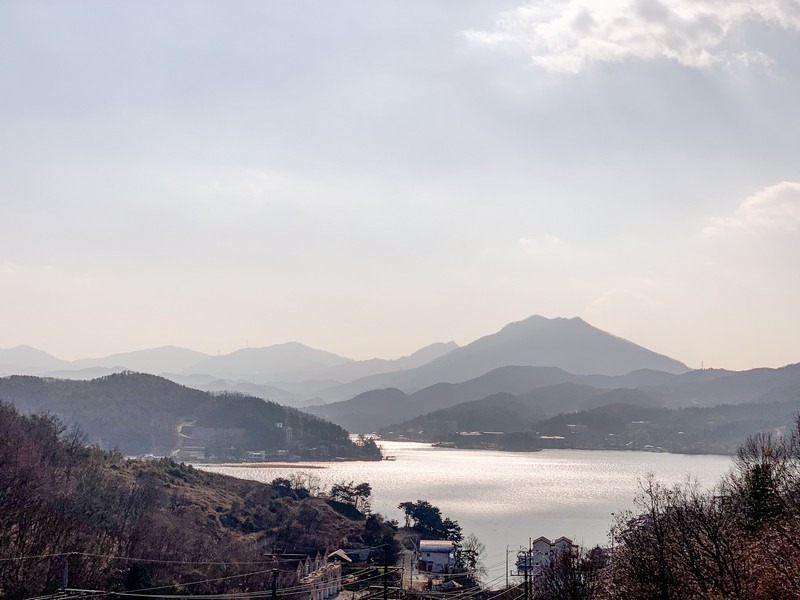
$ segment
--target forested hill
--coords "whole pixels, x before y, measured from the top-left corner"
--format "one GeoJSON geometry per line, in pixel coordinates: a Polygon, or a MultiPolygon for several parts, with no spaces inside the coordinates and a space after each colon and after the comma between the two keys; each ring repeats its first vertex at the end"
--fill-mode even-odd
{"type": "Polygon", "coordinates": [[[257,398],[233,394],[214,394],[185,387],[160,377],[137,373],[125,372],[87,381],[75,381],[24,376],[0,377],[0,400],[11,403],[24,413],[48,412],[58,416],[64,423],[77,425],[87,436],[88,442],[106,448],[117,448],[125,454],[168,454],[186,439],[178,433],[181,424],[190,423],[195,427],[221,432],[215,443],[223,443],[241,453],[247,450],[274,452],[279,450],[306,458],[380,458],[374,443],[359,447],[350,441],[347,431],[341,427],[291,408],[257,398]]]}
{"type": "Polygon", "coordinates": [[[146,593],[231,595],[269,589],[273,567],[278,567],[277,583],[281,589],[308,590],[297,585],[297,561],[276,559],[264,553],[280,553],[289,557],[314,556],[341,545],[358,548],[378,546],[393,538],[393,530],[379,515],[365,516],[354,507],[336,512],[337,503],[314,496],[299,481],[277,480],[271,485],[209,473],[169,460],[128,460],[118,454],[84,446],[53,417],[23,416],[8,404],[0,404],[0,597],[11,599],[54,594],[62,584],[62,575],[68,572],[70,587],[119,592],[148,589],[146,593]]]}

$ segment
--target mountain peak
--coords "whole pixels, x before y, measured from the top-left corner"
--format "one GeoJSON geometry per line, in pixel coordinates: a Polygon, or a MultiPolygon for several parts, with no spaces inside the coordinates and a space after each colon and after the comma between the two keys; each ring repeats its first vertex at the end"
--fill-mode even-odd
{"type": "Polygon", "coordinates": [[[426,364],[410,370],[368,377],[325,391],[331,394],[325,399],[341,400],[367,390],[393,386],[408,392],[421,389],[438,383],[457,383],[478,377],[500,367],[555,367],[577,375],[622,375],[638,369],[649,369],[671,373],[683,373],[689,370],[683,363],[596,328],[579,317],[563,318],[549,318],[539,315],[534,315],[523,320],[508,324],[499,331],[480,338],[465,346],[457,348],[426,364]]]}
{"type": "Polygon", "coordinates": [[[6,349],[0,349],[0,352],[9,353],[14,353],[20,355],[29,355],[54,357],[50,354],[45,351],[39,349],[29,345],[22,344],[6,349]]]}
{"type": "Polygon", "coordinates": [[[523,319],[509,323],[502,328],[499,332],[508,331],[517,331],[537,329],[547,327],[561,327],[573,325],[593,327],[580,317],[554,317],[550,318],[536,314],[523,319]]]}
{"type": "Polygon", "coordinates": [[[68,367],[69,363],[58,358],[44,351],[28,345],[19,345],[12,348],[6,349],[0,349],[0,371],[24,373],[34,373],[68,367]]]}
{"type": "Polygon", "coordinates": [[[444,357],[453,361],[466,356],[487,361],[495,366],[514,365],[547,366],[558,366],[569,372],[580,374],[622,375],[633,370],[646,368],[676,373],[689,370],[684,364],[595,327],[579,317],[564,317],[548,318],[538,315],[534,315],[524,320],[511,323],[498,332],[484,337],[444,357]]]}

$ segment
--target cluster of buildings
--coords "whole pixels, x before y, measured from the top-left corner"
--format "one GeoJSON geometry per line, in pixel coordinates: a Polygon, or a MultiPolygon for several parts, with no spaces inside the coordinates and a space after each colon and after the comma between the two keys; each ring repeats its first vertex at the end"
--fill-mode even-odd
{"type": "MultiPolygon", "coordinates": [[[[172,456],[178,460],[195,461],[213,460],[228,461],[238,461],[245,460],[253,462],[272,460],[284,461],[289,460],[300,460],[300,456],[294,456],[288,449],[264,450],[245,450],[246,429],[235,427],[224,428],[220,427],[197,427],[193,421],[186,421],[179,426],[177,446],[173,451],[172,456]]],[[[287,448],[291,447],[293,440],[293,429],[281,422],[275,422],[274,427],[279,430],[287,448]]]]}
{"type": "MultiPolygon", "coordinates": [[[[519,552],[516,564],[519,575],[537,576],[547,565],[566,555],[572,557],[577,555],[578,547],[571,539],[563,536],[554,540],[541,536],[530,542],[529,548],[519,552]]],[[[417,556],[416,566],[419,571],[435,574],[444,574],[451,573],[456,566],[455,545],[452,541],[438,540],[420,540],[417,556]]]]}
{"type": "MultiPolygon", "coordinates": [[[[377,555],[374,548],[337,549],[324,555],[320,554],[296,559],[292,570],[285,574],[290,575],[291,585],[303,590],[302,594],[309,600],[331,600],[343,591],[343,568],[345,573],[364,565],[372,564],[377,555]]],[[[548,565],[566,555],[573,557],[577,555],[578,548],[569,537],[561,537],[551,540],[543,535],[530,542],[529,547],[518,553],[516,564],[516,575],[529,577],[534,580],[548,565]]],[[[456,572],[456,546],[452,541],[440,540],[420,540],[416,549],[414,564],[417,574],[426,577],[430,584],[430,578],[442,577],[456,572]]]]}

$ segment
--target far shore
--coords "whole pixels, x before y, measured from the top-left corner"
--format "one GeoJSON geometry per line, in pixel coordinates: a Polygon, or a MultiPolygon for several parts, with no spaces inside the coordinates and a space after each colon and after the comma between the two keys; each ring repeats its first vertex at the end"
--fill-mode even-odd
{"type": "Polygon", "coordinates": [[[279,463],[194,463],[194,466],[223,467],[234,468],[276,469],[324,469],[328,467],[317,465],[312,465],[297,463],[291,463],[281,462],[279,463]]]}

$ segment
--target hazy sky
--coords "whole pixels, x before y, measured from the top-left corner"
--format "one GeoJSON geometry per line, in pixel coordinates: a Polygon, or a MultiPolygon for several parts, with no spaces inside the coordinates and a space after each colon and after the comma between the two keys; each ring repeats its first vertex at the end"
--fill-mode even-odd
{"type": "Polygon", "coordinates": [[[796,0],[578,0],[521,2],[477,0],[245,1],[3,1],[0,8],[0,348],[27,343],[68,359],[172,343],[212,353],[294,340],[356,358],[400,356],[437,340],[464,343],[529,315],[574,316],[694,366],[777,366],[800,361],[800,7],[796,0]]]}

